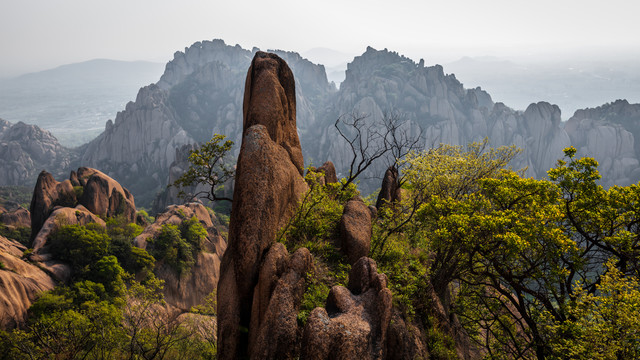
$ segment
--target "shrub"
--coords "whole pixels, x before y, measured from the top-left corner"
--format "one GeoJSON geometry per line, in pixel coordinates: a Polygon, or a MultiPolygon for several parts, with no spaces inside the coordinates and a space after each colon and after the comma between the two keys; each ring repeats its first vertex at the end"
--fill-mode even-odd
{"type": "Polygon", "coordinates": [[[82,272],[87,270],[86,267],[97,262],[108,253],[109,245],[109,238],[107,234],[96,229],[95,226],[68,225],[63,226],[51,235],[51,247],[53,256],[63,261],[69,262],[75,272],[82,272]]]}

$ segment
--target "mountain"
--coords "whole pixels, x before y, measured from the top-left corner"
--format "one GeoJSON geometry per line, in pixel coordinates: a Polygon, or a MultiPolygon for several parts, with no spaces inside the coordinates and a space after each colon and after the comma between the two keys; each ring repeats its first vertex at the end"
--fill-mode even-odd
{"type": "MultiPolygon", "coordinates": [[[[176,149],[184,145],[207,141],[215,133],[220,133],[240,144],[242,125],[243,90],[246,73],[252,58],[257,49],[247,50],[237,46],[228,46],[221,40],[196,42],[183,52],[176,52],[173,60],[168,63],[164,73],[158,82],[140,89],[135,102],[128,103],[123,111],[119,112],[114,121],[108,121],[104,132],[85,146],[81,159],[81,164],[100,168],[123,183],[135,194],[140,204],[149,206],[158,192],[166,188],[170,165],[175,159],[176,149]]],[[[282,51],[274,51],[286,60],[295,74],[298,123],[300,132],[304,133],[316,125],[316,115],[325,103],[326,96],[336,90],[327,81],[323,66],[313,64],[295,53],[282,51]]]]}
{"type": "Polygon", "coordinates": [[[74,152],[62,146],[51,133],[34,125],[30,125],[20,122],[13,124],[5,120],[0,119],[0,182],[1,186],[12,185],[21,185],[34,184],[39,172],[43,169],[49,169],[57,175],[66,174],[71,163],[75,158],[74,152]]]}
{"type": "Polygon", "coordinates": [[[94,138],[103,130],[105,121],[123,107],[136,93],[141,86],[157,81],[164,68],[164,64],[140,61],[132,62],[100,59],[80,63],[65,65],[52,69],[0,81],[0,117],[13,122],[23,121],[49,130],[66,146],[78,146],[94,138]]]}

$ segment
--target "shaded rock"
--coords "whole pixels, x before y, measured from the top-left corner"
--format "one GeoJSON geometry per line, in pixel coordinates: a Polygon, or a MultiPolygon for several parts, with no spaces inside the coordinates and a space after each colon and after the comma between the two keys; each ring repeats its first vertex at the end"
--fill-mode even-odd
{"type": "Polygon", "coordinates": [[[401,189],[399,185],[399,175],[398,170],[394,166],[390,166],[385,172],[381,187],[376,203],[376,208],[379,209],[386,204],[398,203],[401,199],[401,189]]]}
{"type": "Polygon", "coordinates": [[[393,360],[416,359],[429,359],[429,352],[420,336],[424,336],[424,332],[413,324],[404,320],[396,308],[393,311],[387,334],[387,350],[386,359],[393,360]]]}
{"type": "Polygon", "coordinates": [[[244,356],[248,351],[248,336],[240,329],[250,327],[254,288],[258,281],[259,269],[262,258],[275,239],[276,232],[287,222],[294,212],[301,196],[309,189],[302,176],[302,156],[296,129],[295,108],[295,88],[292,74],[285,62],[273,54],[257,53],[247,74],[244,104],[244,133],[237,165],[229,233],[229,247],[222,261],[218,295],[218,352],[220,359],[232,359],[244,356]]]}
{"type": "Polygon", "coordinates": [[[131,193],[112,178],[97,170],[84,168],[91,174],[87,176],[81,172],[82,168],[78,170],[78,176],[83,187],[83,193],[78,202],[83,205],[94,214],[106,217],[113,217],[121,215],[129,222],[133,222],[135,219],[136,211],[134,199],[131,193]]]}
{"type": "Polygon", "coordinates": [[[371,243],[372,225],[372,221],[371,212],[367,205],[360,199],[353,199],[348,201],[344,207],[343,214],[339,225],[340,229],[341,249],[348,259],[350,264],[354,264],[360,258],[368,255],[371,243]]]}
{"type": "Polygon", "coordinates": [[[0,262],[5,266],[0,271],[0,329],[9,329],[23,324],[26,319],[27,311],[31,304],[41,292],[53,289],[56,284],[54,280],[44,271],[37,266],[30,263],[22,259],[22,254],[27,248],[16,242],[0,236],[0,262]]]}
{"type": "Polygon", "coordinates": [[[326,161],[323,165],[316,169],[316,172],[323,172],[324,174],[324,184],[337,183],[338,179],[336,174],[336,170],[334,164],[330,161],[326,161]]]}
{"type": "Polygon", "coordinates": [[[385,358],[387,351],[386,347],[387,331],[391,319],[392,305],[392,298],[391,291],[386,287],[387,283],[385,274],[378,274],[375,262],[371,259],[364,257],[357,261],[353,266],[349,278],[355,278],[354,282],[349,284],[349,289],[339,286],[334,286],[331,290],[327,299],[326,308],[317,308],[312,311],[305,327],[303,336],[301,358],[310,359],[374,359],[385,358]]]}
{"type": "Polygon", "coordinates": [[[216,218],[201,203],[191,203],[183,205],[173,205],[167,208],[165,212],[157,216],[155,222],[147,227],[134,241],[135,246],[146,249],[149,239],[157,238],[161,231],[163,225],[168,224],[179,226],[184,220],[195,217],[207,231],[207,238],[203,244],[203,251],[199,252],[189,274],[180,276],[171,267],[164,265],[160,266],[155,269],[156,276],[166,282],[163,291],[167,303],[183,311],[187,311],[192,307],[202,303],[205,297],[215,290],[218,283],[221,259],[227,247],[227,241],[221,235],[216,218]]]}
{"type": "Polygon", "coordinates": [[[73,187],[70,181],[66,180],[62,182],[57,182],[51,174],[43,170],[39,175],[35,186],[33,195],[29,210],[31,214],[31,239],[33,240],[39,232],[45,222],[49,217],[55,206],[72,207],[76,205],[77,201],[73,187]]]}
{"type": "Polygon", "coordinates": [[[313,261],[310,252],[305,248],[298,249],[291,257],[282,243],[274,243],[267,253],[261,267],[258,282],[255,288],[251,316],[249,332],[249,351],[251,358],[260,359],[294,359],[299,352],[297,314],[305,289],[306,274],[312,269],[313,261]]]}
{"type": "Polygon", "coordinates": [[[18,208],[18,209],[4,213],[0,213],[0,223],[10,226],[17,227],[31,227],[31,217],[29,211],[23,208],[18,208]]]}

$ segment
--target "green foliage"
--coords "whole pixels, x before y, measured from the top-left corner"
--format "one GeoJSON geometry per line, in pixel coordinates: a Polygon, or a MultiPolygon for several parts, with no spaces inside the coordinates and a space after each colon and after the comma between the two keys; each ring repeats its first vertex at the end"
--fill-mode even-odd
{"type": "Polygon", "coordinates": [[[50,236],[52,253],[56,258],[70,263],[74,272],[79,273],[83,272],[87,266],[95,263],[108,253],[109,245],[109,237],[102,228],[77,225],[67,225],[62,227],[50,236]]]}
{"type": "Polygon", "coordinates": [[[152,248],[151,252],[156,259],[165,263],[170,266],[180,275],[188,275],[195,262],[197,254],[202,248],[203,244],[207,237],[207,231],[194,216],[192,219],[184,219],[179,226],[168,224],[163,225],[157,238],[150,241],[152,248]]]}
{"type": "Polygon", "coordinates": [[[17,241],[23,245],[27,246],[29,245],[30,235],[31,230],[30,227],[10,227],[0,223],[0,235],[13,240],[17,241]]]}
{"type": "Polygon", "coordinates": [[[7,269],[4,263],[0,261],[0,270],[7,270],[7,269]]]}
{"type": "Polygon", "coordinates": [[[155,218],[149,215],[147,211],[145,209],[141,208],[140,207],[137,213],[137,214],[142,216],[145,220],[147,223],[151,224],[155,222],[155,218]]]}
{"type": "Polygon", "coordinates": [[[218,200],[226,200],[231,201],[231,199],[219,195],[227,181],[233,179],[235,171],[233,166],[228,162],[226,158],[234,143],[230,140],[224,141],[227,136],[215,134],[212,139],[203,144],[200,148],[191,151],[188,160],[190,164],[186,172],[171,185],[181,189],[179,195],[187,201],[203,196],[214,202],[218,200]],[[207,187],[207,190],[194,193],[186,193],[185,189],[198,186],[203,185],[207,187]]]}

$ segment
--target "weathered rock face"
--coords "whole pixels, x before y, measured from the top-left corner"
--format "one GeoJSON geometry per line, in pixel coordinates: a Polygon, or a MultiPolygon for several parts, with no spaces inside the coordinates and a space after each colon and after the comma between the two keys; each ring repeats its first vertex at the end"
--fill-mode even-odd
{"type": "Polygon", "coordinates": [[[208,235],[203,245],[203,251],[199,252],[189,275],[181,276],[168,266],[157,267],[155,271],[157,277],[165,281],[164,294],[167,303],[184,311],[188,311],[192,307],[202,303],[205,297],[216,289],[218,282],[221,259],[227,247],[227,241],[222,237],[218,227],[218,220],[200,203],[189,203],[184,205],[171,206],[163,213],[158,215],[155,222],[147,227],[134,241],[134,245],[145,249],[149,238],[156,238],[159,234],[163,225],[167,224],[178,225],[185,219],[197,218],[207,231],[208,235]]]}
{"type": "Polygon", "coordinates": [[[324,184],[337,183],[338,181],[336,170],[334,164],[330,161],[326,161],[323,165],[316,169],[317,172],[323,172],[324,174],[324,184]]]}
{"type": "MultiPolygon", "coordinates": [[[[82,174],[90,170],[91,174],[83,185],[83,193],[78,202],[84,206],[92,213],[100,216],[113,217],[121,215],[129,222],[135,221],[136,209],[134,199],[130,192],[113,179],[98,170],[92,169],[80,168],[77,174],[82,174]]],[[[78,175],[81,182],[86,178],[83,175],[78,175]]]]}
{"type": "Polygon", "coordinates": [[[385,274],[378,274],[376,264],[372,259],[363,257],[354,264],[350,273],[348,289],[341,286],[334,286],[330,291],[325,308],[317,308],[312,311],[304,330],[301,358],[310,359],[374,359],[385,358],[387,351],[386,347],[387,333],[392,313],[392,293],[387,287],[387,280],[385,274]]]}
{"type": "Polygon", "coordinates": [[[640,104],[630,104],[623,99],[618,101],[595,108],[576,111],[573,117],[566,122],[565,128],[571,139],[571,143],[578,151],[576,156],[587,156],[595,158],[599,164],[598,170],[602,175],[602,184],[607,187],[614,185],[624,186],[640,181],[640,141],[635,139],[640,136],[640,104]]]}
{"type": "Polygon", "coordinates": [[[295,113],[295,93],[293,77],[288,66],[275,55],[262,54],[256,56],[247,75],[245,98],[244,133],[237,166],[229,234],[229,246],[222,262],[218,294],[219,327],[218,332],[218,351],[221,359],[232,359],[247,353],[248,338],[255,334],[243,334],[241,328],[250,328],[252,303],[260,269],[261,260],[275,239],[276,232],[286,223],[294,211],[301,196],[308,188],[301,175],[302,157],[296,130],[295,113]],[[264,117],[256,104],[263,104],[271,117],[264,117]],[[262,96],[283,105],[274,107],[263,101],[262,96]],[[258,93],[259,88],[274,93],[262,95],[258,93]],[[274,127],[267,130],[266,125],[274,127]]]}
{"type": "Polygon", "coordinates": [[[282,243],[274,243],[268,251],[261,266],[258,282],[254,291],[249,332],[249,353],[253,359],[294,359],[299,352],[297,314],[305,289],[306,274],[313,268],[313,260],[309,251],[305,248],[298,249],[295,253],[290,256],[282,243]]]}
{"type": "Polygon", "coordinates": [[[401,190],[399,184],[399,176],[397,168],[391,165],[385,172],[381,187],[376,203],[376,208],[379,209],[386,204],[390,204],[398,202],[401,200],[401,190]]]}
{"type": "Polygon", "coordinates": [[[50,216],[55,207],[74,207],[78,204],[83,205],[91,214],[110,217],[122,215],[131,223],[135,220],[136,209],[134,199],[130,192],[113,179],[96,169],[81,167],[75,172],[71,172],[70,179],[62,182],[57,182],[52,175],[45,171],[41,172],[35,187],[30,207],[31,216],[32,240],[38,235],[44,223],[50,216]],[[78,198],[72,183],[79,184],[82,190],[82,195],[78,198]]]}
{"type": "Polygon", "coordinates": [[[344,207],[343,214],[340,221],[341,250],[347,257],[350,264],[354,264],[358,260],[363,257],[368,256],[371,244],[372,226],[372,214],[367,205],[360,198],[349,200],[344,207]]]}
{"type": "Polygon", "coordinates": [[[17,227],[31,227],[31,219],[29,211],[23,208],[18,208],[18,209],[4,213],[0,212],[0,223],[10,226],[17,227]]]}
{"type": "Polygon", "coordinates": [[[37,266],[30,263],[22,259],[22,255],[26,247],[16,242],[0,236],[0,262],[4,264],[4,268],[0,270],[0,329],[10,329],[24,323],[28,309],[39,293],[53,289],[55,282],[48,274],[37,266]]]}
{"type": "Polygon", "coordinates": [[[57,182],[51,174],[43,170],[38,177],[35,187],[30,207],[31,219],[31,239],[34,239],[53,210],[55,206],[69,207],[73,207],[77,202],[76,196],[70,181],[66,180],[62,182],[57,182]]]}
{"type": "Polygon", "coordinates": [[[28,125],[22,122],[12,124],[0,118],[0,186],[33,184],[36,180],[39,171],[44,168],[53,169],[58,169],[57,175],[64,173],[75,156],[73,152],[63,147],[51,133],[34,125],[28,125]]]}

